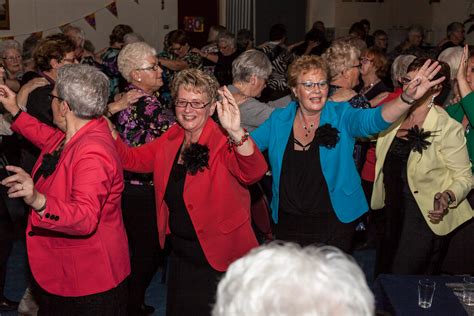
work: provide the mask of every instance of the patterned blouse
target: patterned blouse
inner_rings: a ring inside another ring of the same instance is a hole
[[[160,136],[171,126],[175,123],[175,119],[171,110],[165,109],[155,95],[149,95],[140,99],[135,103],[130,105],[125,109],[118,113],[117,118],[117,128],[124,142],[130,146],[136,147],[149,142]],[[151,183],[152,179],[152,174],[137,174],[126,172],[125,179],[132,184],[143,184],[146,182]],[[129,83],[125,90],[127,91],[135,89],[143,91],[141,89]]]
[[[101,56],[102,61],[102,65],[101,70],[108,76],[109,80],[109,101],[113,101],[114,96],[119,92],[119,82],[121,75],[118,69],[117,60],[118,56],[120,52],[120,49],[116,48],[109,47]]]

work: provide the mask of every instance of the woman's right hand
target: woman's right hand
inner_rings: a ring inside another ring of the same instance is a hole
[[[417,72],[410,82],[406,86],[406,87],[401,94],[405,94],[405,98],[411,99],[416,101],[423,97],[428,90],[444,81],[446,79],[444,76],[435,80],[432,80],[441,69],[439,62],[428,59],[424,64]]]
[[[463,54],[462,54],[456,77],[461,98],[465,97],[468,94],[472,91],[469,83],[467,80],[468,65],[469,53],[468,45],[465,45],[463,49]]]
[[[12,90],[5,85],[0,85],[0,101],[3,105],[6,110],[13,116],[15,116],[20,110],[20,109],[17,104],[17,100],[16,95]]]
[[[39,78],[33,78],[20,88],[20,89],[17,96],[17,104],[22,110],[26,111],[26,106],[29,95],[32,91],[40,87],[42,87],[48,85],[49,83],[47,79],[41,77]]]
[[[145,96],[147,96],[147,94],[139,90],[133,89],[124,94],[114,102],[108,104],[108,112],[110,112],[110,114],[114,114],[121,111],[125,109],[130,105],[135,103],[141,98]]]

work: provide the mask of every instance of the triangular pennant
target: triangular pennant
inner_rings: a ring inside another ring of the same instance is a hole
[[[42,39],[43,35],[43,31],[37,31],[39,32],[35,32],[31,34],[33,36],[37,38],[38,39]]]
[[[133,0],[138,4],[139,4],[139,0]]]
[[[62,31],[60,32],[64,32],[64,30],[68,25],[69,27],[70,23],[65,23],[67,24],[64,24],[60,26],[59,25],[59,29]]]
[[[118,13],[116,3],[115,1],[114,1],[105,7],[116,17],[118,17]]]
[[[90,14],[84,17],[84,18],[89,25],[95,29],[96,29],[96,24],[95,13],[91,13],[93,14]]]

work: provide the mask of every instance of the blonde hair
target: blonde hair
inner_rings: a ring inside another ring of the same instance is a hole
[[[322,56],[328,64],[330,69],[330,75],[332,79],[343,72],[345,70],[353,67],[352,61],[359,59],[360,55],[360,50],[355,46],[351,44],[345,40],[336,40],[326,51]]]
[[[322,71],[327,78],[329,74],[329,67],[325,60],[322,57],[314,55],[305,55],[295,60],[289,67],[288,70],[288,86],[292,88],[296,87],[297,81],[299,75],[307,73],[311,71]]]
[[[219,85],[216,79],[212,76],[198,69],[193,68],[183,70],[176,74],[171,84],[171,93],[173,100],[176,100],[179,89],[182,85],[186,90],[190,90],[204,94],[208,96],[210,102],[213,102],[217,100],[217,92]]]

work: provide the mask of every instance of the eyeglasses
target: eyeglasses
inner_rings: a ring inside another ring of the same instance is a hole
[[[412,80],[411,78],[407,77],[402,77],[401,76],[400,81],[403,85],[409,84]]]
[[[53,101],[54,98],[57,98],[60,102],[64,101],[64,99],[50,93],[49,95],[48,93],[48,96],[50,101]]]
[[[140,68],[135,69],[135,70],[140,71],[148,71],[150,70],[157,71],[161,69],[160,66],[162,65],[158,63],[159,64],[155,64],[151,66]]]
[[[360,58],[361,65],[362,64],[364,64],[371,63],[373,60],[366,57],[364,57]]]
[[[359,64],[351,66],[350,68],[349,66],[350,69],[355,68],[359,68],[360,69],[362,64],[360,62]]]
[[[1,58],[5,60],[6,60],[10,62],[13,62],[18,60],[22,60],[22,56],[18,55],[17,56],[13,56]]]
[[[297,83],[301,85],[302,85],[306,91],[311,91],[318,87],[318,90],[323,90],[328,88],[328,82],[325,80],[324,80],[317,82],[308,81],[302,82]]]
[[[189,105],[188,104],[194,109],[200,109],[204,108],[212,102],[212,101],[207,102],[207,103],[196,101],[178,100],[177,101],[176,99],[175,104],[176,107],[185,108]]]

